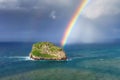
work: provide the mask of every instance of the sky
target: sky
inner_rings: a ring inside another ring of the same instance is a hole
[[[64,34],[66,28],[69,22],[75,11],[80,4],[81,0],[33,0],[0,0],[0,42],[5,42],[16,41],[21,42],[19,41],[29,42],[44,41],[48,41],[58,43],[60,43]],[[69,35],[67,43],[69,44],[74,43],[95,43],[108,42],[112,42],[116,41],[120,39],[120,1],[118,0],[89,0],[89,2],[85,7],[79,17],[71,32],[71,34]]]

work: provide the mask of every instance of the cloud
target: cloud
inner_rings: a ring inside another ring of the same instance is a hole
[[[53,19],[56,19],[56,11],[53,11],[51,12],[49,17]]]
[[[118,20],[120,19],[117,18],[120,13],[120,8],[119,10],[120,5],[120,1],[118,0],[111,0],[113,1],[107,0],[90,0],[90,1],[86,7],[85,8],[82,14],[77,21],[73,28],[68,40],[68,43],[95,43],[106,42],[110,42],[114,40],[115,39],[120,38],[120,36],[117,34],[120,34],[120,29],[119,26],[118,28],[119,24]]]
[[[0,0],[0,9],[15,9],[19,8],[19,4],[18,0]]]
[[[67,6],[65,5],[69,5],[74,1],[70,0],[69,2],[66,0],[41,0],[43,1],[39,0],[39,3],[41,3],[41,2],[48,5],[56,5],[57,6],[62,5]]]
[[[0,9],[27,9],[25,8],[29,9],[27,7],[29,4],[29,8],[34,9],[39,9],[43,8],[44,9],[48,7],[50,8],[51,6],[58,7],[65,7],[69,6],[69,7],[73,5],[73,3],[74,5],[76,1],[79,1],[79,0],[75,0],[75,1],[71,0],[69,2],[65,0],[35,0],[37,1],[33,0],[0,0]]]
[[[104,41],[105,37],[105,35],[102,30],[103,29],[98,28],[94,25],[90,23],[80,20],[79,19],[78,24],[77,22],[71,33],[68,40],[68,43],[91,43],[100,42]]]
[[[120,31],[120,29],[116,28],[116,18],[113,19],[113,16],[116,15],[120,14],[120,8],[119,10],[120,5],[120,1],[118,0],[90,0],[90,1],[86,7],[83,12],[80,16],[69,37],[68,42],[69,43],[89,43],[100,42],[110,40],[110,39],[119,37]],[[67,18],[69,17],[69,19],[74,12],[77,6],[81,0],[43,0],[0,0],[0,11],[1,9],[6,10],[24,10],[23,12],[27,12],[26,15],[31,14],[29,19],[31,19],[31,21],[29,20],[31,22],[30,26],[35,24],[35,26],[38,27],[36,24],[37,22],[41,24],[41,25],[47,24],[47,21],[45,21],[46,19],[51,18],[55,20],[57,20],[52,24],[58,24],[59,22],[66,21],[66,23],[69,21]],[[64,26],[60,26],[61,30],[63,30],[61,29],[66,27]],[[26,35],[26,36],[30,33],[25,33],[21,35],[27,34]],[[34,29],[35,31],[40,28],[35,28]],[[11,29],[13,30],[13,26],[12,28],[10,26],[10,30]],[[32,10],[28,12],[26,11],[26,10]],[[109,21],[112,19],[114,21]],[[39,18],[40,20],[41,18],[41,23],[40,22]],[[61,20],[58,22],[56,21],[59,20]],[[35,33],[33,32],[31,31],[31,33]],[[16,12],[16,14],[17,17],[17,13]],[[19,15],[21,15],[20,13]],[[27,20],[27,16],[26,18]],[[58,23],[54,23],[56,22]],[[48,23],[50,24],[52,23]],[[46,29],[45,27],[44,29]],[[15,18],[16,20],[16,17]],[[42,22],[43,21],[45,22]],[[17,28],[18,30],[18,27]]]
[[[87,17],[85,18],[94,19],[99,18],[99,17],[107,15],[115,15],[120,13],[120,8],[119,10],[120,5],[120,1],[118,0],[110,0],[112,1],[108,0],[90,0],[90,1],[86,7],[83,13],[83,16]]]

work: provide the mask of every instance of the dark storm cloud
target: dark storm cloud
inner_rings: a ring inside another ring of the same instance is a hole
[[[80,0],[71,0],[68,2],[69,1],[59,0],[0,0],[0,41],[27,41],[46,40],[50,40],[55,41],[56,39],[56,42],[60,41],[63,34],[63,32],[65,28],[70,16],[71,16],[74,9],[77,5],[76,4]],[[55,12],[55,14],[52,13]],[[55,19],[52,18],[55,17]]]
[[[70,1],[64,0],[0,0],[0,41],[33,41],[46,40],[51,41],[60,42],[67,25],[73,14],[79,4],[81,0],[68,0]],[[106,41],[114,39],[120,38],[119,33],[120,35],[120,25],[119,21],[120,17],[119,3],[119,0],[110,1],[108,0],[105,1],[101,0],[92,1],[90,0],[90,1],[81,15],[77,21],[76,25],[74,25],[74,27],[68,41],[69,43],[80,42],[93,42]],[[109,7],[108,5],[105,5],[109,3]]]

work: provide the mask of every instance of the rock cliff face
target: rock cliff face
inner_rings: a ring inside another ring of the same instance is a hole
[[[40,43],[33,44],[32,51],[31,51],[29,56],[31,56],[29,57],[35,60],[66,60],[67,58],[65,53],[62,48],[56,46],[52,43],[48,42],[38,42]]]

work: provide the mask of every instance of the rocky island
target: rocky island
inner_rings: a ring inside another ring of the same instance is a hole
[[[35,60],[66,60],[67,58],[65,53],[62,48],[59,47],[50,42],[39,42],[35,44],[33,44],[32,49],[29,56],[31,56],[29,57]]]

